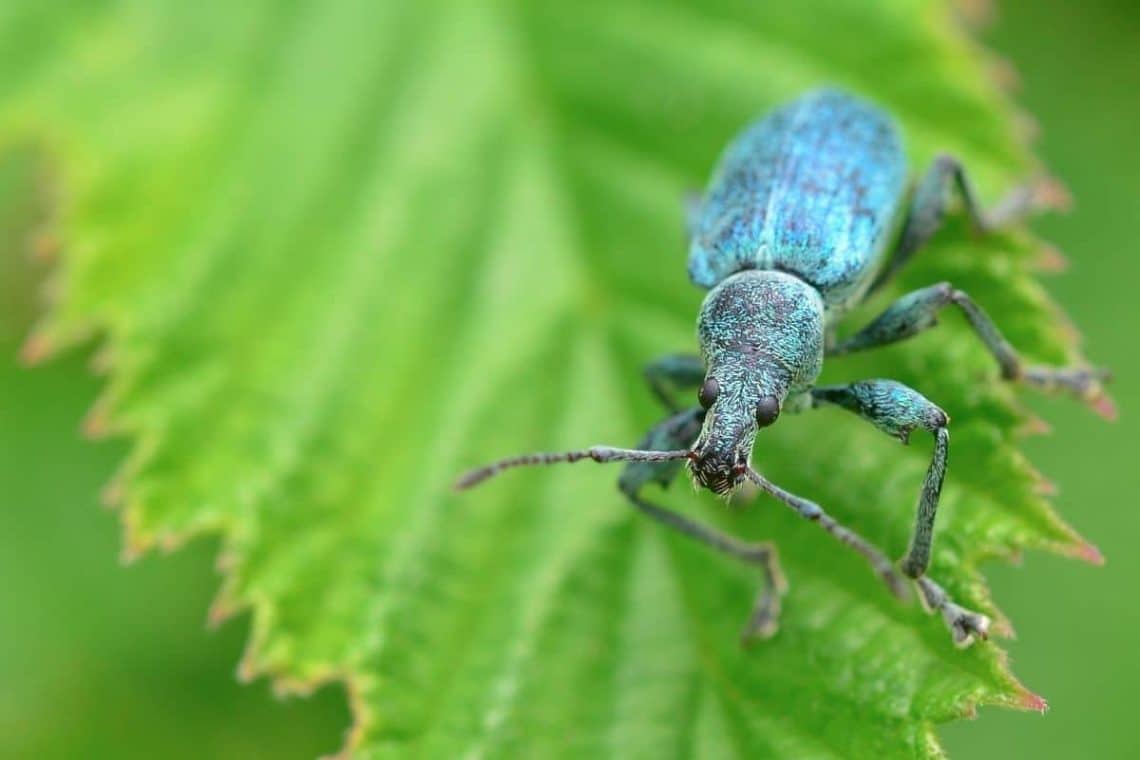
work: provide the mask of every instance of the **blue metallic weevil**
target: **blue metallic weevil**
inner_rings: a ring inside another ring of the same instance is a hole
[[[949,190],[957,192],[974,227],[983,233],[1019,218],[1036,204],[1038,191],[1030,185],[1016,189],[992,209],[980,207],[961,164],[949,155],[940,156],[912,189],[897,124],[879,108],[837,90],[809,92],[753,123],[726,148],[705,195],[690,205],[688,275],[694,284],[709,290],[697,319],[700,355],[671,355],[648,365],[645,379],[672,415],[651,429],[635,450],[601,446],[560,453],[540,453],[507,458],[466,473],[455,488],[467,489],[508,468],[584,460],[627,462],[618,487],[638,510],[712,548],[760,567],[765,585],[742,634],[745,640],[773,635],[785,586],[771,543],[748,544],[645,500],[640,491],[649,483],[669,484],[684,461],[695,484],[726,496],[747,479],[864,556],[897,596],[905,597],[904,576],[914,582],[928,611],[940,614],[960,647],[987,636],[989,618],[955,604],[940,585],[925,575],[930,563],[934,520],[948,460],[948,414],[918,392],[893,380],[875,379],[835,386],[814,387],[824,359],[906,340],[935,325],[937,312],[950,305],[957,307],[1000,366],[1002,378],[1047,390],[1067,391],[1107,414],[1112,404],[1102,387],[1106,372],[1089,368],[1050,368],[1027,365],[977,303],[945,281],[904,295],[864,328],[838,344],[829,339],[831,327],[850,309],[886,283],[941,226]],[[847,409],[905,443],[917,427],[934,435],[934,452],[921,489],[911,543],[897,570],[882,552],[828,515],[819,505],[781,489],[751,468],[750,459],[756,432],[774,423],[782,411],[798,411],[829,404]],[[698,405],[682,410],[673,397],[683,388],[697,388]]]

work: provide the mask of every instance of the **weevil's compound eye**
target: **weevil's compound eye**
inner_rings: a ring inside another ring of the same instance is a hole
[[[709,409],[716,400],[720,391],[719,384],[716,379],[709,377],[703,382],[698,391],[698,401],[705,410]]]
[[[765,396],[760,398],[756,411],[756,419],[758,426],[762,428],[771,425],[778,417],[780,413],[780,408],[778,399],[774,396]]]

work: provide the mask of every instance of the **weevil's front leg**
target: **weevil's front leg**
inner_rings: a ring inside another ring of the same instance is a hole
[[[705,366],[700,357],[692,354],[672,354],[660,358],[645,366],[644,375],[653,393],[670,412],[677,412],[683,407],[677,403],[674,394],[698,387],[703,381],[705,374]]]
[[[742,641],[746,643],[756,638],[768,638],[776,632],[781,598],[788,588],[779,566],[776,548],[770,542],[750,543],[742,541],[649,501],[641,496],[640,491],[646,485],[655,481],[665,487],[676,477],[683,463],[677,461],[656,463],[634,462],[626,466],[619,479],[619,488],[639,511],[717,551],[759,567],[763,577],[763,583],[749,619],[742,633]],[[650,430],[637,447],[648,450],[671,450],[691,445],[700,432],[704,411],[697,406],[674,415]]]
[[[989,618],[956,605],[936,583],[925,577],[931,558],[934,525],[948,458],[948,417],[943,410],[913,389],[891,380],[871,380],[840,386],[819,387],[810,391],[814,405],[832,404],[854,412],[888,434],[908,444],[911,432],[919,428],[929,431],[935,438],[934,452],[924,480],[918,504],[915,525],[909,548],[900,565],[903,572],[916,581],[927,609],[932,612],[940,612],[958,646],[966,646],[975,638],[987,638]]]
[[[1061,368],[1027,365],[983,309],[964,292],[956,289],[949,283],[944,282],[907,294],[891,305],[865,328],[830,349],[829,355],[839,355],[886,345],[914,336],[936,325],[938,311],[952,304],[963,313],[971,326],[1000,366],[1002,377],[1047,391],[1064,391],[1087,403],[1100,414],[1111,417],[1114,406],[1102,387],[1109,375],[1106,371],[1087,367]]]
[[[921,428],[933,434],[935,441],[934,453],[925,477],[919,501],[915,526],[909,550],[901,565],[903,572],[912,579],[922,576],[929,566],[933,536],[933,528],[947,464],[949,438],[948,417],[942,409],[911,388],[892,380],[871,380],[838,386],[823,386],[811,390],[813,405],[832,404],[854,412],[880,429],[905,444],[914,430]]]
[[[978,200],[964,167],[954,156],[944,154],[937,157],[916,187],[910,210],[898,243],[887,264],[870,288],[871,293],[891,279],[909,260],[941,227],[946,211],[948,192],[952,187],[961,199],[972,224],[979,233],[986,233],[1009,224],[1037,208],[1063,205],[1066,200],[1065,191],[1055,181],[1047,180],[1026,184],[1013,189],[993,207],[984,208]]]

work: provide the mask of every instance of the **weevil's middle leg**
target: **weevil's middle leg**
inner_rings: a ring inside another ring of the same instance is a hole
[[[915,581],[928,611],[940,613],[952,633],[955,643],[961,646],[969,645],[973,637],[986,638],[989,622],[988,617],[956,605],[939,585],[925,576],[930,564],[935,520],[948,460],[949,433],[948,428],[949,419],[944,411],[913,389],[891,380],[872,380],[840,386],[828,386],[811,389],[813,405],[831,404],[854,412],[888,434],[907,444],[912,431],[920,428],[929,431],[935,438],[934,452],[922,485],[912,537],[907,553],[900,563],[903,573]]]
[[[667,462],[637,462],[628,464],[619,478],[619,487],[635,508],[653,519],[678,531],[719,552],[759,567],[763,577],[761,589],[741,636],[744,643],[759,638],[768,638],[776,632],[780,607],[780,598],[788,588],[779,566],[776,548],[769,542],[753,543],[745,542],[645,499],[639,492],[646,484],[656,482],[666,486],[676,477],[682,465],[679,461]],[[690,445],[699,434],[704,411],[697,406],[674,415],[652,428],[637,447],[648,450],[672,450]]]
[[[1027,365],[984,310],[964,292],[955,288],[950,283],[944,282],[906,294],[891,305],[866,327],[829,350],[828,355],[840,355],[887,345],[916,335],[936,325],[938,311],[952,304],[959,309],[999,365],[1003,378],[1048,391],[1064,391],[1087,403],[1104,416],[1113,416],[1112,403],[1102,387],[1109,376],[1106,371],[1087,367],[1061,368]]]
[[[703,381],[705,374],[704,363],[699,356],[688,354],[672,354],[661,357],[647,365],[644,370],[644,375],[655,397],[671,412],[678,412],[682,407],[675,398],[675,394],[681,391],[697,388]]]
[[[891,279],[925,243],[931,239],[941,226],[946,213],[948,190],[952,187],[961,198],[970,221],[978,233],[986,233],[1010,224],[1038,208],[1063,205],[1066,198],[1065,192],[1055,181],[1045,180],[1016,187],[991,208],[984,208],[977,198],[965,169],[957,158],[944,154],[936,158],[916,187],[911,207],[898,243],[887,264],[870,287],[869,292],[874,292]]]

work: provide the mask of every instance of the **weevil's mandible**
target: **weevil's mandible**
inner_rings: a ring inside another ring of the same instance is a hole
[[[455,486],[463,490],[511,467],[583,460],[626,462],[618,487],[638,510],[718,551],[759,566],[765,585],[742,633],[745,640],[774,634],[785,584],[772,544],[743,542],[646,500],[640,492],[652,481],[666,486],[684,465],[695,483],[724,496],[747,480],[863,555],[896,596],[905,597],[907,578],[915,584],[926,609],[941,616],[960,647],[987,636],[990,619],[956,604],[926,572],[930,562],[935,517],[947,463],[949,438],[947,413],[915,390],[893,380],[875,379],[834,386],[815,386],[824,359],[895,343],[935,326],[938,312],[951,305],[961,312],[999,366],[1002,378],[1046,390],[1068,392],[1108,418],[1115,412],[1102,386],[1107,373],[1089,367],[1055,368],[1026,364],[977,302],[946,281],[903,295],[863,329],[839,342],[828,341],[833,325],[887,282],[940,228],[950,192],[957,193],[973,226],[982,234],[1022,217],[1040,201],[1040,187],[1019,186],[993,208],[980,207],[963,166],[950,155],[940,156],[912,188],[897,124],[879,108],[843,92],[828,89],[806,93],[749,126],[726,149],[704,195],[690,205],[688,274],[693,283],[709,290],[696,321],[700,355],[670,355],[650,364],[644,371],[651,390],[671,412],[633,450],[602,446],[555,454],[533,454],[504,459],[465,474]],[[845,408],[905,443],[918,428],[934,436],[934,453],[921,487],[911,545],[897,566],[869,542],[836,521],[819,506],[768,481],[750,465],[755,436],[785,413],[825,405]],[[698,405],[683,408],[673,394],[696,388]]]

